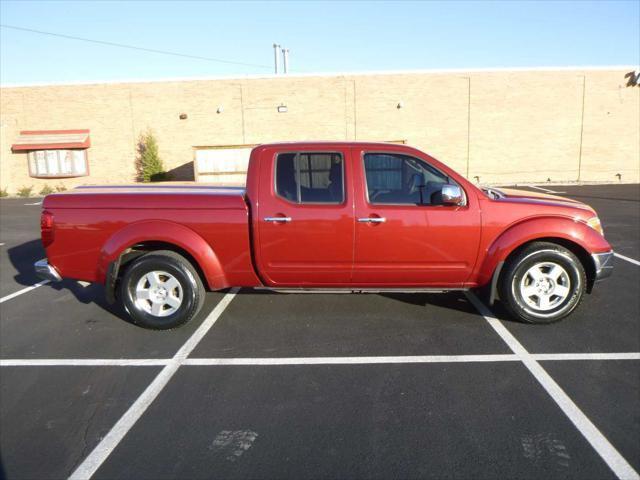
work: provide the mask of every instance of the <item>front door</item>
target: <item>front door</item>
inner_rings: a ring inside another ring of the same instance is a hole
[[[427,160],[392,151],[366,152],[355,149],[352,153],[356,181],[355,194],[355,208],[356,226],[353,283],[357,285],[387,287],[461,287],[471,273],[477,257],[480,235],[480,214],[476,198],[467,196],[467,204],[463,206],[445,206],[440,203],[439,196],[443,184],[453,182],[443,173],[431,166]]]
[[[292,287],[319,286],[346,286],[350,280],[353,261],[353,240],[354,236],[353,201],[349,149],[345,147],[329,151],[272,151],[266,150],[262,158],[260,190],[257,217],[253,220],[258,222],[258,246],[257,257],[258,267],[264,280],[271,286]]]

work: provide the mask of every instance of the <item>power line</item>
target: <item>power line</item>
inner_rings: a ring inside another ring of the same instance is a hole
[[[207,61],[227,64],[256,67],[270,70],[273,66],[232,61],[208,57],[198,56],[180,53],[142,47],[105,41],[91,39],[44,31],[10,25],[0,24],[0,27],[10,29],[46,35],[68,39],[109,46],[129,49],[167,55]]]

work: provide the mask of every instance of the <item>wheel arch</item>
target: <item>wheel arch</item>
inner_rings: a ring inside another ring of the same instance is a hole
[[[587,283],[586,287],[587,293],[591,293],[591,291],[595,282],[596,272],[596,267],[590,253],[580,243],[561,237],[548,236],[550,237],[542,237],[530,240],[523,243],[509,253],[504,261],[506,263],[524,249],[530,245],[537,242],[543,242],[556,244],[561,246],[572,252],[579,260],[585,271],[587,279]]]
[[[502,266],[517,252],[534,242],[548,242],[557,244],[566,248],[577,256],[584,268],[587,278],[587,292],[590,293],[595,282],[596,268],[591,253],[607,251],[612,248],[601,235],[583,223],[570,218],[562,217],[538,217],[531,219],[526,219],[502,232],[490,245],[486,251],[485,257],[479,269],[477,278],[479,286],[488,285],[490,290],[490,303],[497,297],[497,286],[499,278],[503,271]]]
[[[104,280],[107,299],[112,303],[115,299],[116,284],[125,266],[142,254],[158,250],[168,250],[179,254],[189,261],[199,274],[203,284],[212,290],[224,288],[229,286],[221,264],[212,248],[200,235],[186,227],[176,223],[164,221],[145,221],[128,225],[111,236],[101,249],[98,270],[98,278]]]

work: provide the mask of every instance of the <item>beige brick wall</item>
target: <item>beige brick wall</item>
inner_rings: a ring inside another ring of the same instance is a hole
[[[156,134],[165,166],[181,179],[192,175],[193,147],[253,144],[289,140],[404,140],[444,161],[471,179],[486,183],[562,181],[615,181],[620,173],[624,182],[640,182],[640,86],[627,86],[626,68],[614,69],[503,71],[316,76],[288,76],[257,78],[1,88],[0,93],[0,186],[13,193],[22,186],[32,186],[38,192],[44,184],[73,186],[88,183],[127,183],[135,180],[136,140],[148,128]],[[10,152],[19,130],[71,129],[90,128],[92,145],[89,151],[90,176],[72,179],[46,180],[29,178],[26,154]],[[287,114],[276,112],[279,104],[288,106]],[[189,116],[185,121],[178,118],[182,112]]]

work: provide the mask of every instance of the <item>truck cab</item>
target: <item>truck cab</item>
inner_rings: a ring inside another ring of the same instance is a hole
[[[248,195],[253,207],[253,232],[257,241],[256,262],[264,281],[271,286],[379,287],[383,288],[428,287],[462,288],[471,275],[477,259],[481,234],[480,205],[476,195],[467,193],[461,179],[442,169],[439,164],[422,152],[403,146],[388,144],[281,145],[257,147],[250,163]]]

